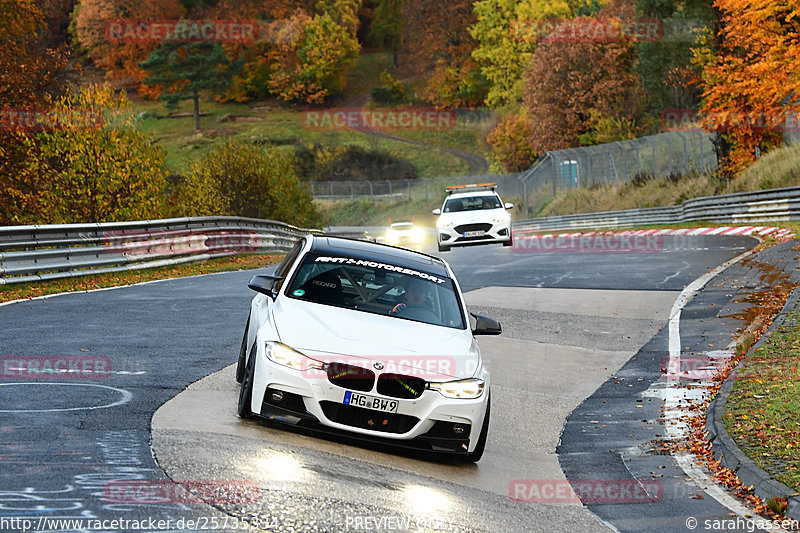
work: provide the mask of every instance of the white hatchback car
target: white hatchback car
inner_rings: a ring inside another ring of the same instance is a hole
[[[511,217],[507,210],[514,208],[512,203],[503,203],[496,191],[496,183],[452,186],[447,187],[448,195],[443,204],[442,208],[433,210],[433,214],[439,216],[436,224],[438,249],[441,252],[448,251],[451,247],[481,244],[502,243],[505,247],[513,244]]]
[[[436,257],[381,244],[340,238],[308,235],[297,243],[272,275],[255,275],[248,286],[259,293],[253,298],[238,361],[237,379],[241,384],[238,411],[241,417],[257,416],[306,428],[346,435],[352,440],[378,441],[429,452],[454,454],[470,462],[482,457],[488,430],[490,406],[490,380],[474,335],[502,333],[499,322],[475,314],[475,328],[471,330],[463,297],[449,264]]]

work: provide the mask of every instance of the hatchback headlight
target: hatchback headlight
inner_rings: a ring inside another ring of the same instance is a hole
[[[479,398],[483,392],[485,384],[484,380],[476,378],[465,379],[446,382],[428,382],[428,389],[439,391],[439,393],[448,398],[469,399]]]
[[[451,220],[441,220],[441,218],[437,225],[440,227],[448,228],[453,226],[454,222]]]
[[[309,357],[283,344],[276,342],[269,341],[265,343],[265,352],[268,359],[276,363],[293,369],[302,371],[311,369],[320,370],[324,370],[324,363]]]
[[[509,220],[507,216],[498,215],[493,218],[493,222],[496,223],[501,223],[506,222]]]

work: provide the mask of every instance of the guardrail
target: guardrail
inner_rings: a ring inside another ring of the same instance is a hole
[[[197,261],[239,253],[264,253],[288,251],[299,236],[309,233],[322,234],[321,230],[301,229],[281,222],[237,217],[193,217],[164,220],[106,223],[0,227],[0,284],[18,283],[155,267]],[[514,222],[515,231],[608,228],[673,224],[698,221],[721,224],[753,224],[800,220],[800,187],[785,188],[691,199],[678,206],[547,217]],[[328,229],[327,233],[357,238],[363,237],[365,228],[341,227]]]
[[[188,218],[128,222],[0,227],[0,284],[19,283],[172,265],[209,259],[239,253],[267,253],[288,251],[299,236],[309,233],[321,233],[321,230],[301,229],[281,222],[237,217],[192,217]]]
[[[681,205],[668,207],[627,210],[545,217],[514,222],[514,229],[531,230],[610,228],[620,228],[636,226],[672,224],[701,221],[719,224],[755,224],[768,222],[793,221],[800,220],[800,187],[784,188],[697,198],[688,200]]]

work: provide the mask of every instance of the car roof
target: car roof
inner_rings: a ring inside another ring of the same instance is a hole
[[[405,268],[423,270],[428,273],[446,277],[450,276],[445,263],[439,258],[419,252],[378,243],[340,237],[322,236],[312,236],[311,251],[315,253],[336,256],[344,255],[351,258],[384,262]]]

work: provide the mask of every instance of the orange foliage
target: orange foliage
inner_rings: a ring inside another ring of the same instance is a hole
[[[138,66],[138,62],[143,61],[159,44],[154,42],[133,42],[113,43],[108,41],[105,34],[106,25],[112,21],[137,19],[145,21],[162,20],[175,20],[185,14],[179,0],[81,0],[76,19],[77,39],[80,46],[85,49],[97,68],[105,71],[107,79],[118,82],[129,87],[138,86],[148,75]]]
[[[707,129],[720,133],[731,146],[721,163],[724,172],[737,172],[757,157],[757,149],[765,150],[781,141],[780,126],[787,116],[798,111],[800,87],[800,10],[796,2],[776,2],[772,0],[716,0],[714,5],[720,10],[722,26],[717,36],[719,46],[716,56],[704,60],[703,82],[705,87],[701,109]]]

